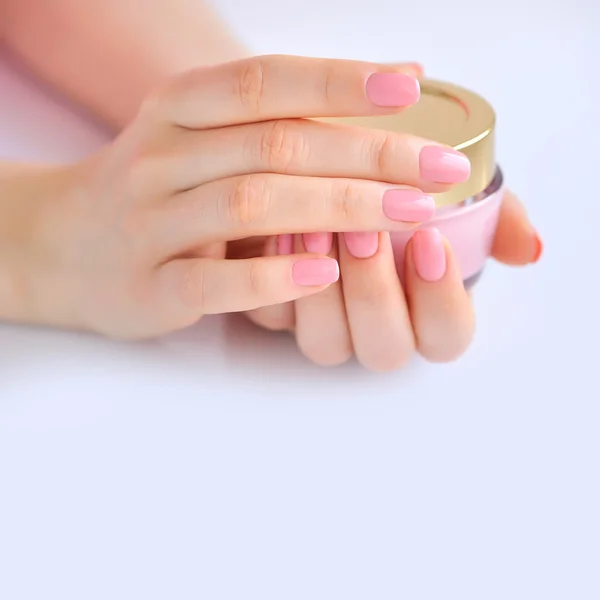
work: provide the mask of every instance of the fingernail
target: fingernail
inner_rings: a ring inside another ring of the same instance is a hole
[[[292,254],[292,249],[293,239],[291,234],[283,234],[278,236],[277,243],[278,255],[288,255]]]
[[[434,282],[439,280],[444,276],[446,269],[446,256],[443,238],[439,231],[435,227],[416,231],[412,238],[412,254],[415,267],[418,275],[424,280],[428,282]]]
[[[322,254],[328,254],[331,252],[333,241],[333,233],[325,233],[319,232],[317,233],[313,233],[303,234],[303,241],[307,252]]]
[[[396,189],[386,190],[383,196],[382,203],[384,215],[393,220],[418,223],[431,219],[435,212],[435,203],[433,198],[415,190]]]
[[[379,240],[379,234],[376,232],[350,232],[344,234],[344,240],[349,253],[356,258],[368,258],[373,256],[377,252]]]
[[[428,181],[438,183],[460,183],[468,180],[471,172],[471,167],[469,159],[462,153],[451,148],[436,146],[427,146],[421,149],[419,157],[419,165],[421,178]]]
[[[539,235],[536,232],[535,237],[535,243],[536,247],[535,254],[533,258],[532,263],[537,263],[541,257],[541,256],[543,252],[543,243]]]
[[[366,85],[366,92],[369,99],[374,105],[382,107],[400,107],[412,105],[419,101],[420,93],[420,84],[416,78],[404,73],[374,73],[368,79]]]
[[[314,259],[306,259],[300,260],[293,264],[292,269],[292,276],[293,280],[297,285],[304,286],[316,286],[327,285],[336,282],[339,278],[339,267],[337,261],[331,258],[318,258]]]

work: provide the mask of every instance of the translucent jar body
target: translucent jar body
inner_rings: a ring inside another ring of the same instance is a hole
[[[491,183],[482,193],[459,204],[438,208],[433,219],[417,228],[437,228],[450,244],[460,267],[465,287],[470,288],[479,278],[490,255],[496,230],[503,193],[503,175],[498,167]],[[392,233],[391,238],[397,269],[402,281],[404,276],[404,259],[406,247],[415,230],[403,232]]]

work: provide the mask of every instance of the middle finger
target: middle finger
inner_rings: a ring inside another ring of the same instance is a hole
[[[188,190],[209,181],[253,173],[271,173],[323,177],[348,177],[411,185],[432,193],[447,190],[451,184],[464,182],[470,176],[470,165],[467,157],[451,148],[414,135],[307,119],[286,119],[199,132],[187,130],[178,130],[167,145],[168,152],[152,167],[161,171],[162,177],[154,179],[165,181],[170,190]]]
[[[332,366],[341,364],[347,361],[353,354],[352,342],[345,309],[342,288],[339,280],[321,292],[310,297],[302,298],[295,302],[296,316],[296,338],[298,346],[304,355],[310,360],[322,366]],[[334,258],[338,256],[337,242],[334,237],[324,234],[319,234],[311,238],[314,234],[307,236],[295,235],[295,252],[316,251],[327,254]],[[313,249],[309,250],[312,245]]]

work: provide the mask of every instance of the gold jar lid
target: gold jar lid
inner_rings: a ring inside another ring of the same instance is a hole
[[[494,151],[495,114],[490,104],[482,97],[471,91],[455,85],[434,80],[422,80],[421,85],[421,96],[418,103],[399,114],[392,115],[327,119],[352,125],[396,132],[406,132],[450,146],[466,155],[471,163],[471,175],[467,182],[454,186],[451,191],[433,194],[438,207],[459,203],[484,191],[493,180],[496,169]]]

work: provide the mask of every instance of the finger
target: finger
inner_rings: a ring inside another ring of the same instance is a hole
[[[389,233],[368,232],[339,235],[339,260],[345,305],[355,354],[362,365],[373,371],[388,371],[397,369],[406,364],[415,351],[415,341],[407,305],[397,273]]]
[[[249,319],[261,327],[274,331],[293,331],[295,324],[295,311],[293,302],[286,302],[269,306],[263,306],[248,312],[246,314]],[[264,250],[264,256],[274,256],[279,255],[286,256],[292,254],[292,236],[288,234],[278,236],[272,236],[267,239]]]
[[[323,59],[276,55],[253,58],[190,71],[179,76],[164,89],[155,93],[145,105],[145,111],[178,126],[195,129],[211,128],[243,123],[290,117],[354,116],[392,113],[417,102],[420,94],[418,80],[397,67],[357,61]]]
[[[473,337],[475,324],[474,311],[468,294],[464,287],[457,262],[448,244],[436,229],[423,229],[415,233],[407,247],[405,264],[406,289],[410,313],[417,344],[417,348],[423,357],[432,362],[446,362],[458,358],[468,347]]]
[[[541,256],[543,249],[542,241],[530,221],[524,206],[512,192],[506,191],[501,205],[498,224],[494,239],[492,250],[492,256],[500,262],[509,265],[519,266],[537,262]]]
[[[465,156],[448,147],[408,134],[306,119],[283,119],[200,132],[183,129],[171,136],[160,159],[153,161],[152,168],[161,173],[151,179],[161,181],[170,190],[182,191],[191,189],[209,181],[254,173],[276,173],[302,176],[343,177],[410,185],[429,192],[440,192],[448,189],[454,184],[466,181],[470,174],[470,162]]]
[[[399,63],[386,63],[390,66],[394,66],[403,72],[411,75],[417,78],[417,79],[421,79],[424,75],[424,66],[417,62],[403,62]]]
[[[175,244],[175,248],[165,248],[166,252],[193,244],[239,239],[252,236],[307,232],[388,230],[403,231],[414,229],[418,223],[431,218],[435,211],[434,200],[418,190],[405,186],[391,186],[367,181],[336,178],[300,177],[270,174],[255,174],[242,177],[216,181],[178,195],[162,208],[155,227],[156,235],[166,243]]]
[[[258,307],[287,302],[324,290],[339,279],[339,268],[336,261],[328,257],[304,254],[240,260],[191,259],[174,260],[159,268],[157,282],[161,298],[174,302],[195,314],[217,314],[252,310]]]
[[[341,364],[347,361],[353,354],[352,343],[345,308],[341,284],[337,282],[325,290],[311,297],[302,298],[295,302],[296,314],[296,339],[299,348],[308,359],[321,366],[332,366]],[[325,234],[317,235],[313,234],[307,238],[311,245],[321,245],[321,250],[327,249],[331,257],[337,257],[337,246],[332,237]],[[295,252],[303,252],[305,244],[302,236],[296,235],[295,240]],[[325,244],[329,244],[330,248],[325,248]]]

